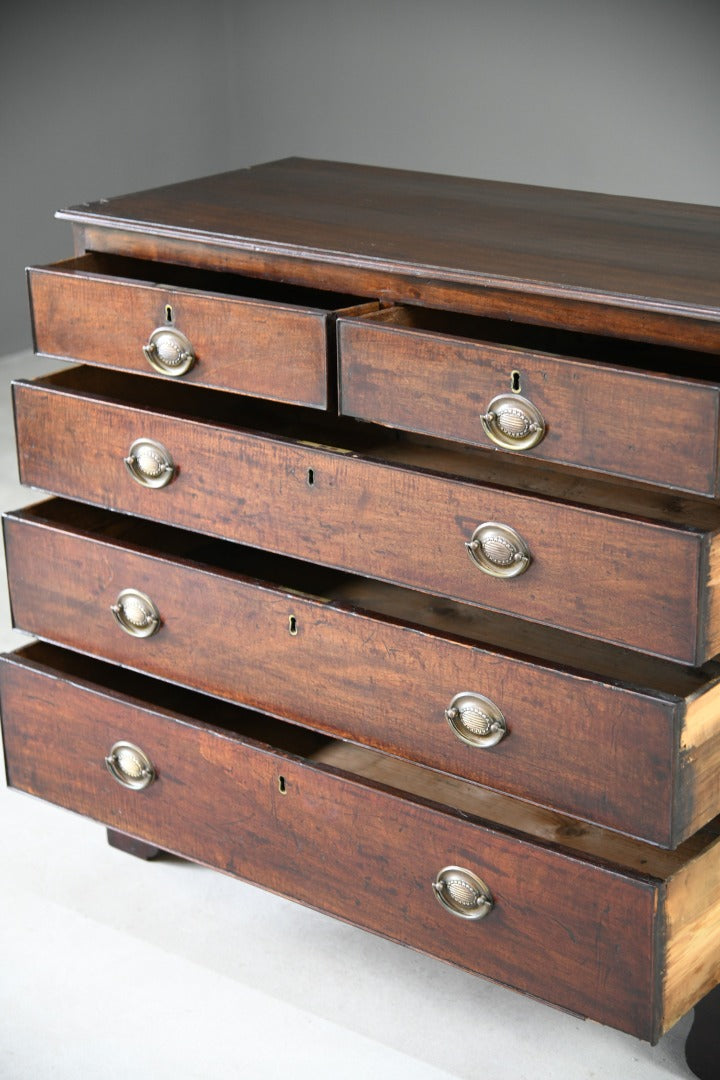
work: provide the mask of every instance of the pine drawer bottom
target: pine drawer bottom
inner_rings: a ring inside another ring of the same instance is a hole
[[[720,841],[716,822],[671,853],[496,795],[374,751],[342,743],[234,706],[45,645],[33,645],[1,659],[0,687],[8,785],[75,811],[147,843],[232,874],[454,964],[653,1042],[720,979],[720,895]]]

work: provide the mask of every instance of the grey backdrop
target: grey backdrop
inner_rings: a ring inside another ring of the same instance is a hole
[[[25,2],[0,18],[0,193],[2,197],[0,353],[30,344],[23,267],[71,255],[69,228],[51,217],[62,206],[294,154],[695,202],[720,204],[720,6],[716,0],[261,0],[185,0],[43,3]]]

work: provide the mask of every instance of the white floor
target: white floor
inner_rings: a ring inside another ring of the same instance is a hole
[[[682,1052],[690,1018],[685,1018],[655,1048],[591,1022],[585,1022],[216,873],[171,858],[145,863],[108,848],[102,828],[18,793],[0,790],[0,1076],[5,1080],[168,1080],[254,1078],[433,1080],[482,1077],[486,1080],[649,1080],[690,1076]],[[32,377],[49,368],[25,353],[0,360],[0,506],[11,509],[39,497],[17,486],[8,382],[13,377]],[[0,589],[0,648],[12,649],[28,639],[11,629],[4,585]]]

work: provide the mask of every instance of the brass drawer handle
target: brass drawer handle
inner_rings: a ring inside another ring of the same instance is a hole
[[[106,767],[115,780],[124,787],[135,790],[141,790],[149,786],[156,777],[156,771],[151,761],[140,748],[129,742],[122,740],[114,744],[105,759]]]
[[[439,871],[432,885],[434,893],[440,904],[452,914],[461,918],[478,920],[488,915],[494,906],[494,900],[488,887],[478,876],[465,868],[454,866],[448,866]]]
[[[169,451],[160,443],[154,440],[146,438],[141,438],[134,441],[129,450],[128,455],[123,460],[130,475],[139,485],[150,488],[161,488],[169,484],[175,474],[175,466]]]
[[[487,412],[481,417],[483,428],[491,441],[501,448],[520,451],[529,449],[537,445],[545,437],[546,427],[543,416],[534,404],[526,398],[513,394],[504,394],[496,396],[489,404]]]
[[[489,748],[498,744],[507,735],[507,725],[503,714],[496,704],[482,694],[462,691],[454,696],[445,712],[445,716],[454,734],[462,741],[474,747]]]
[[[149,637],[156,633],[160,626],[161,620],[159,612],[152,600],[146,594],[134,589],[124,589],[119,593],[115,604],[111,606],[111,611],[118,624],[124,632],[131,636],[143,638]]]
[[[494,522],[484,522],[475,529],[469,542],[465,545],[472,562],[485,573],[491,576],[508,578],[518,576],[527,570],[532,560],[528,546],[519,534],[509,526]]]
[[[152,331],[147,344],[143,346],[144,355],[152,368],[159,373],[173,377],[180,377],[190,370],[196,361],[193,348],[186,336],[173,327],[161,326]]]

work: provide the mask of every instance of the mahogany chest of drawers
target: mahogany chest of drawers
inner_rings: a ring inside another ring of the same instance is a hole
[[[165,850],[216,867],[567,1009],[654,1041],[720,981],[720,613],[720,378],[720,212],[711,209],[296,159],[71,208],[76,257],[28,272],[36,350],[80,365],[13,387],[21,480],[57,497],[4,517],[13,623],[40,639],[0,663],[7,783],[103,822],[116,844]]]

